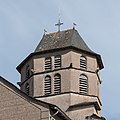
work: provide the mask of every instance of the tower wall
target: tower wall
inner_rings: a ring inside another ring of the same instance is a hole
[[[41,41],[38,45],[34,53],[18,66],[18,69],[21,74],[21,90],[25,92],[26,92],[26,84],[29,84],[29,90],[30,94],[29,95],[37,99],[54,104],[61,108],[67,115],[76,120],[85,119],[85,116],[90,116],[93,114],[97,114],[95,115],[101,116],[101,112],[100,91],[100,87],[101,81],[99,75],[99,71],[104,67],[100,56],[89,49],[76,30],[67,30],[65,31],[60,31],[56,33],[53,33],[44,35]],[[30,75],[26,79],[26,73]],[[27,70],[27,66],[29,66],[29,68],[28,72],[26,72]],[[57,78],[54,77],[58,74]],[[58,93],[56,93],[56,88],[57,90]],[[58,58],[56,57],[59,56]]]

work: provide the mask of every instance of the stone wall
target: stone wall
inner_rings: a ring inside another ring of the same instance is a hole
[[[0,120],[49,120],[49,109],[47,109],[42,106],[36,105],[38,104],[33,103],[29,100],[24,97],[16,92],[12,89],[5,85],[0,81]]]

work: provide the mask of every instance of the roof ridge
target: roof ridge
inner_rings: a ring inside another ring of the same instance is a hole
[[[49,35],[57,33],[64,32],[72,30],[76,30],[74,29],[65,29],[65,30],[54,32],[47,33],[44,35]]]
[[[71,42],[70,40],[71,44],[72,46],[74,41],[73,40],[73,35],[76,34],[74,33],[78,31],[74,29],[73,28],[74,32],[73,30],[71,37]]]

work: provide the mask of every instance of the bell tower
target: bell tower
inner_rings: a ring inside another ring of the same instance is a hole
[[[79,34],[77,30],[73,29],[67,29],[69,30],[60,31],[43,35],[43,37],[33,53],[32,53],[24,60],[18,65],[17,69],[21,75],[21,82],[19,82],[20,87],[22,91],[34,98],[46,102],[54,104],[60,108],[73,120],[84,120],[95,117],[103,119],[101,117],[101,108],[102,106],[100,98],[100,86],[101,82],[99,74],[100,70],[104,68],[100,55],[92,51],[86,44]]]

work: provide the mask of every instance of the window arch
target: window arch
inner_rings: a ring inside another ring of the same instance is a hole
[[[87,60],[85,56],[81,56],[80,59],[80,68],[85,69],[87,69]]]
[[[54,77],[54,93],[56,94],[60,94],[61,90],[61,75],[57,73]]]
[[[28,96],[30,92],[30,88],[29,83],[26,83],[25,88],[25,92]]]
[[[52,68],[52,62],[51,57],[47,57],[49,58],[45,58],[45,70],[51,70]]]
[[[88,92],[88,79],[86,75],[82,74],[80,75],[79,84],[79,90],[81,94],[87,94]]]
[[[56,68],[60,68],[61,66],[61,57],[62,56],[59,55],[55,56],[54,67]]]
[[[30,68],[29,64],[26,68],[26,78],[27,80],[30,76]]]
[[[44,89],[45,95],[47,95],[51,94],[51,78],[48,74],[45,78],[44,85]]]

